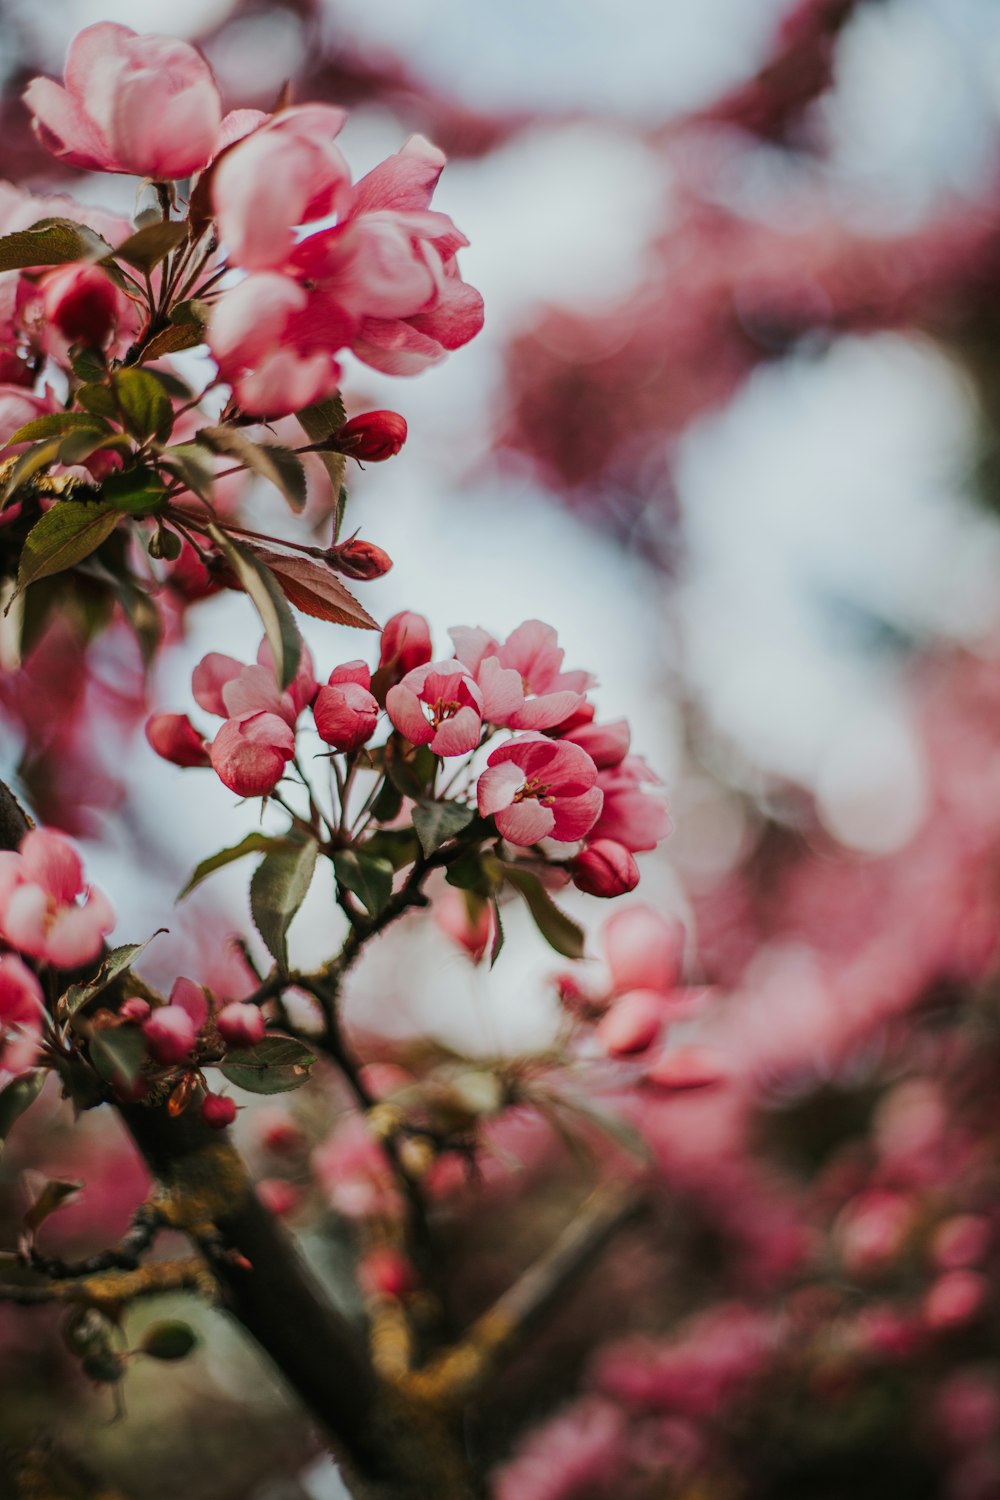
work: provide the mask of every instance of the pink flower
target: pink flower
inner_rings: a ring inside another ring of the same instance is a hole
[[[379,704],[370,691],[371,674],[365,662],[357,661],[338,667],[331,673],[328,685],[319,689],[312,707],[317,729],[324,742],[343,752],[351,753],[368,741],[374,731],[379,715]]]
[[[56,409],[56,403],[50,391],[43,396],[39,396],[17,385],[0,384],[0,445],[7,449],[8,440],[21,426]],[[17,445],[16,449],[10,449],[5,456],[22,451],[26,445]]]
[[[626,720],[619,720],[605,724],[585,723],[561,733],[560,737],[571,741],[586,750],[601,771],[619,765],[627,755],[630,743],[630,729]]]
[[[42,989],[36,977],[16,954],[0,954],[0,1069],[13,1074],[22,1073],[34,1065],[41,1037],[44,1008]]]
[[[639,870],[631,853],[621,845],[609,839],[599,839],[589,844],[573,859],[570,869],[574,885],[585,893],[604,898],[617,897],[635,888],[639,881]]]
[[[371,1135],[363,1118],[353,1114],[312,1152],[311,1165],[320,1187],[326,1194],[331,1207],[348,1218],[359,1219],[375,1217],[397,1218],[401,1210],[402,1202],[386,1157]]]
[[[637,989],[669,994],[676,989],[681,977],[685,938],[684,927],[675,920],[664,917],[646,904],[634,904],[608,918],[602,930],[602,942],[611,973],[612,993],[621,994]]]
[[[222,782],[240,797],[265,796],[271,792],[283,775],[286,764],[294,756],[295,736],[284,720],[272,713],[258,712],[229,719],[218,732],[210,750],[211,764]]]
[[[611,1056],[622,1056],[646,1050],[658,1037],[663,1026],[665,1015],[664,995],[648,990],[635,990],[617,1000],[597,1025],[596,1038]]]
[[[33,126],[42,145],[66,164],[88,169],[130,173],[159,180],[185,178],[204,166],[212,154],[221,121],[220,101],[211,71],[199,53],[187,43],[160,35],[139,36],[128,27],[103,21],[80,32],[69,45],[63,87],[46,78],[35,78],[24,93],[25,103],[34,116]]]
[[[208,1006],[203,990],[190,980],[180,976],[173,985],[169,1003],[154,1010],[142,1025],[149,1052],[155,1061],[164,1066],[173,1066],[188,1060],[198,1034],[208,1017]]]
[[[490,903],[446,884],[434,899],[432,915],[440,929],[467,953],[473,963],[479,963],[494,938],[494,924],[493,909]]]
[[[579,710],[584,702],[583,694],[593,679],[585,672],[562,673],[563,651],[557,644],[557,631],[540,621],[531,619],[519,625],[501,645],[480,628],[457,627],[450,632],[458,658],[474,676],[484,695],[484,718],[494,724],[524,730],[553,729]]]
[[[112,334],[119,310],[119,295],[113,283],[99,266],[76,263],[45,275],[40,285],[45,316],[69,342],[102,347]]]
[[[391,667],[402,675],[430,662],[433,654],[429,624],[424,616],[410,611],[403,611],[391,617],[382,630],[379,667],[383,669]]]
[[[602,795],[596,784],[598,771],[585,752],[573,745],[549,740],[540,735],[524,735],[496,748],[488,759],[488,769],[481,774],[476,789],[481,816],[494,816],[499,833],[511,843],[528,847],[547,837],[569,842],[583,838],[593,826],[601,811]]]
[[[395,456],[401,449],[407,438],[407,423],[401,415],[391,410],[377,410],[356,416],[342,426],[330,441],[337,451],[347,454],[359,461],[380,462]]]
[[[255,272],[219,298],[208,323],[208,339],[222,379],[230,384],[242,409],[252,415],[276,417],[293,412],[338,391],[342,370],[333,355],[346,343],[351,322],[335,308],[319,305],[316,298],[295,280],[272,271]]]
[[[114,913],[101,891],[84,886],[81,861],[72,846],[57,833],[35,828],[23,837],[18,853],[0,853],[0,933],[13,948],[67,970],[89,962],[100,954],[105,934],[114,926]]]
[[[258,1006],[241,1002],[232,1002],[224,1007],[217,1015],[216,1022],[220,1035],[227,1046],[242,1048],[253,1047],[264,1038],[266,1028],[264,1018]]]
[[[277,783],[294,753],[295,739],[294,729],[299,713],[312,699],[316,691],[311,659],[304,648],[296,678],[285,692],[279,691],[266,641],[260,645],[257,665],[247,666],[221,653],[210,653],[196,667],[192,680],[194,695],[202,709],[227,718],[209,749],[211,764],[225,785],[242,796],[267,795]]]
[[[209,766],[210,758],[202,736],[198,734],[187,715],[174,713],[163,713],[150,716],[145,728],[147,741],[156,753],[169,762],[182,767]]]
[[[594,832],[595,837],[611,838],[633,852],[653,849],[671,830],[664,798],[658,793],[641,790],[647,784],[658,784],[658,778],[639,757],[628,756],[616,766],[600,771],[599,783],[604,794],[604,808]]]
[[[444,756],[466,754],[478,745],[482,722],[482,694],[472,678],[456,660],[421,665],[407,673],[398,684],[389,689],[386,699],[386,708],[393,724],[412,744],[419,745],[428,744],[435,755]]]
[[[923,1303],[923,1315],[926,1325],[938,1331],[945,1331],[967,1324],[980,1312],[986,1302],[990,1288],[989,1282],[980,1273],[968,1270],[953,1270],[945,1273],[934,1282]]]
[[[201,1103],[201,1111],[204,1121],[213,1129],[221,1130],[226,1128],[235,1120],[237,1113],[237,1107],[234,1101],[228,1096],[206,1093]]]
[[[334,141],[347,116],[343,110],[322,104],[310,104],[283,110],[240,139],[219,162],[212,179],[212,199],[222,239],[232,261],[253,271],[280,268],[292,252],[295,227],[347,208],[350,196],[350,169]]]

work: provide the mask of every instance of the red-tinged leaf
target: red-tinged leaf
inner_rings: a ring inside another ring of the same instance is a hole
[[[330,569],[322,562],[302,556],[284,556],[244,540],[243,545],[262,561],[276,577],[287,600],[306,614],[330,622],[366,629],[379,629],[378,624]]]

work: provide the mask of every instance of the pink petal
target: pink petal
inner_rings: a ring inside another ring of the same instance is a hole
[[[72,902],[82,889],[83,881],[82,865],[79,856],[67,841],[55,833],[42,829],[34,829],[25,835],[20,844],[23,878],[30,883],[40,886],[46,894],[58,902]]]
[[[592,787],[580,796],[569,798],[557,798],[553,805],[554,820],[553,837],[559,841],[570,842],[583,838],[595,824],[600,813],[603,801],[603,792],[597,787]]]
[[[24,102],[33,116],[33,129],[42,146],[64,163],[87,170],[113,170],[114,163],[101,134],[70,93],[48,78],[38,77],[29,83],[24,94]]]
[[[241,796],[265,795],[272,790],[283,774],[285,765],[294,753],[295,736],[285,720],[274,714],[262,713],[243,719],[229,719],[220,729],[210,749],[212,765],[224,784]]]
[[[401,150],[378,165],[356,183],[352,191],[349,212],[350,217],[382,209],[404,210],[424,209],[428,206],[446,160],[445,154],[420,135],[413,135]]]
[[[614,991],[619,994],[632,989],[652,990],[665,994],[675,989],[681,977],[685,937],[684,927],[676,919],[665,917],[647,905],[637,903],[610,917],[603,929],[602,940],[611,972]]]
[[[507,808],[502,809],[495,814],[496,825],[501,835],[511,843],[521,846],[530,846],[551,835],[555,821],[552,809],[533,799],[526,799]]]
[[[45,937],[45,958],[57,968],[70,969],[97,959],[102,950],[104,935],[113,922],[108,904],[103,899],[97,905],[77,906],[66,906],[57,911],[49,924]]]
[[[222,692],[225,685],[238,676],[244,669],[244,664],[229,656],[214,652],[206,655],[194,670],[192,678],[192,689],[195,700],[201,708],[210,713],[226,718],[228,714]]]
[[[192,1022],[196,1031],[200,1030],[208,1016],[208,1004],[203,988],[187,978],[178,976],[171,989],[169,1003],[171,1007],[178,1007],[186,1013]]]
[[[542,730],[554,727],[564,721],[580,707],[582,700],[581,695],[571,692],[558,692],[527,699],[508,721],[512,728],[528,730]]]
[[[479,741],[482,723],[481,715],[473,707],[463,706],[452,716],[441,723],[430,742],[431,749],[435,755],[444,756],[465,754],[475,748]]]
[[[481,661],[477,674],[477,681],[483,696],[483,718],[491,723],[504,726],[515,724],[524,706],[524,691],[521,676],[514,670],[501,667],[498,658],[492,654]]]
[[[488,768],[480,775],[477,785],[477,799],[480,814],[486,818],[511,805],[516,794],[524,784],[524,774],[517,765],[509,763],[502,763]]]
[[[12,894],[3,916],[3,935],[10,945],[21,952],[40,958],[46,955],[46,929],[49,912],[49,903],[45,893],[38,885],[20,885]]]
[[[273,671],[259,664],[243,667],[238,675],[223,684],[221,694],[227,717],[234,718],[261,712],[276,714],[283,717],[281,696]]]
[[[356,660],[339,666],[332,671],[328,680],[329,685],[351,683],[357,684],[366,690],[370,690],[371,680],[370,669],[364,661]]]
[[[413,744],[420,745],[429,743],[434,735],[434,731],[424,714],[420,700],[412,689],[401,683],[389,689],[386,698],[386,709],[395,728]]]
[[[613,1056],[621,1056],[645,1050],[658,1038],[664,1022],[664,1002],[662,996],[648,990],[635,990],[616,1001],[596,1027],[596,1036],[603,1047]]]

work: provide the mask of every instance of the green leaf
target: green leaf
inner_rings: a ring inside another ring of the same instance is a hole
[[[211,501],[214,482],[214,469],[203,449],[193,442],[168,448],[161,454],[160,461],[163,467],[180,480],[195,494],[204,501]]]
[[[166,491],[162,479],[152,470],[142,466],[113,475],[103,482],[101,489],[102,501],[113,507],[114,511],[135,516],[145,516],[155,513],[164,503]]]
[[[324,562],[299,555],[283,555],[249,541],[244,544],[275,576],[286,598],[299,609],[313,617],[357,628],[379,629],[376,622]]]
[[[71,411],[49,413],[28,422],[11,435],[6,446],[13,446],[21,443],[68,433],[80,428],[106,432],[110,430],[106,423],[91,413]]]
[[[140,1072],[147,1055],[145,1041],[142,1033],[136,1026],[124,1025],[94,1031],[89,1040],[89,1053],[91,1062],[98,1075],[109,1083],[129,1087],[134,1083]]]
[[[132,368],[119,371],[111,378],[122,419],[127,430],[141,442],[153,437],[162,443],[169,436],[174,420],[172,404],[161,382],[149,371]]]
[[[364,849],[367,854],[388,861],[396,872],[414,863],[420,854],[419,842],[412,827],[401,829],[380,829],[364,842]]]
[[[47,440],[37,443],[18,456],[4,484],[3,492],[0,498],[0,509],[4,508],[11,500],[19,488],[35,475],[57,461],[61,442],[60,438],[54,437]]]
[[[139,229],[121,244],[114,249],[113,256],[142,271],[150,271],[188,236],[188,224],[182,221],[158,220]]]
[[[16,593],[20,592],[33,581],[71,568],[95,551],[110,535],[120,519],[120,513],[109,505],[89,504],[64,500],[59,502],[44,514],[28,534],[21,554]]]
[[[310,840],[293,850],[268,854],[254,873],[250,885],[250,900],[253,919],[269,951],[282,969],[288,969],[287,932],[290,924],[306,896],[314,874],[318,850],[315,840]]]
[[[172,325],[162,330],[152,338],[142,351],[141,360],[147,362],[158,359],[165,355],[180,352],[197,347],[205,342],[205,331],[202,325],[191,323]]]
[[[85,225],[64,218],[47,218],[38,221],[34,226],[3,236],[0,240],[0,271],[6,271],[67,263],[79,260],[98,260],[111,253],[111,247],[95,232]]]
[[[52,1179],[46,1182],[26,1213],[23,1222],[31,1240],[38,1229],[45,1219],[83,1188],[83,1182],[78,1180]]]
[[[121,945],[111,950],[104,959],[93,979],[85,984],[75,984],[68,987],[59,999],[57,1013],[59,1020],[65,1020],[72,1016],[84,1005],[101,993],[120,975],[131,966],[156,935],[168,931],[162,927],[143,943]]]
[[[333,522],[333,543],[336,544],[339,540],[346,512],[348,497],[348,490],[340,484]],[[339,455],[343,460],[345,455]]]
[[[415,801],[425,800],[437,770],[438,761],[425,745],[414,749],[399,733],[393,733],[385,744],[385,765],[386,773],[394,786],[405,796]]]
[[[38,1068],[21,1074],[10,1081],[0,1092],[0,1149],[16,1121],[30,1106],[42,1091],[49,1070]]]
[[[58,457],[60,463],[68,466],[85,462],[95,452],[101,450],[117,450],[127,457],[132,453],[131,440],[123,434],[110,432],[105,428],[90,427],[78,429],[65,435],[61,440]]]
[[[299,458],[291,449],[281,445],[256,443],[236,428],[218,426],[205,428],[198,432],[196,440],[215,453],[233,457],[252,472],[274,484],[284,496],[293,510],[299,511],[304,507],[306,496],[306,481],[304,468]]]
[[[523,897],[540,933],[555,951],[570,959],[579,959],[584,955],[585,935],[583,929],[554,903],[537,876],[516,866],[504,864],[504,877]]]
[[[458,858],[449,862],[445,874],[446,882],[457,888],[485,899],[493,896],[500,882],[490,867],[495,863],[492,859],[485,860],[478,850],[470,848]]]
[[[109,386],[99,381],[82,385],[78,390],[76,397],[79,404],[91,415],[120,421],[121,417],[114,395]]]
[[[346,422],[346,413],[342,399],[338,396],[317,402],[297,413],[297,419],[311,442],[321,442],[337,431]],[[346,456],[340,453],[322,452],[317,455],[326,469],[334,492],[338,497],[333,540],[338,541],[347,495],[343,487],[343,480],[346,467]]]
[[[376,918],[391,898],[394,872],[392,863],[388,859],[359,850],[349,849],[336,852],[333,860],[338,884],[359,897],[371,917]]]
[[[396,786],[386,777],[383,781],[371,809],[371,815],[376,822],[382,824],[394,822],[401,812],[403,800],[402,794]]]
[[[279,585],[270,570],[255,556],[225,533],[220,526],[213,523],[208,526],[209,534],[232,569],[260,616],[271,651],[275,671],[281,690],[288,688],[295,677],[301,656],[302,642],[293,617]]]
[[[231,1083],[251,1093],[270,1094],[289,1091],[303,1085],[308,1079],[310,1070],[317,1058],[300,1041],[280,1036],[269,1036],[252,1048],[231,1050],[220,1067],[220,1072]]]
[[[157,604],[148,591],[126,578],[119,578],[115,585],[118,599],[139,646],[144,666],[148,671],[155,659],[163,633],[163,620]],[[173,533],[164,533],[170,537]]]
[[[84,347],[73,354],[71,360],[71,367],[76,378],[83,382],[102,382],[108,374],[106,358],[103,351],[88,347]]]
[[[139,1347],[139,1351],[155,1359],[163,1361],[175,1361],[186,1357],[197,1346],[198,1340],[194,1330],[185,1322],[178,1320],[162,1320],[151,1325],[144,1331]]]
[[[496,963],[504,944],[505,935],[501,917],[499,902],[495,894],[492,898],[494,925],[494,939],[491,947],[490,962],[491,969]]]
[[[177,897],[178,902],[183,899],[210,874],[249,854],[259,852],[287,852],[300,847],[289,840],[254,832],[248,835],[236,845],[225,848],[200,862]]]
[[[473,808],[458,802],[423,801],[413,809],[412,818],[413,825],[416,830],[425,856],[429,857],[443,844],[466,828],[473,820],[476,814]]]

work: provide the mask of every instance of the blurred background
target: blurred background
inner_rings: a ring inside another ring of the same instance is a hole
[[[597,674],[599,717],[631,719],[634,746],[666,784],[674,833],[644,864],[639,900],[685,924],[687,983],[703,992],[675,1027],[678,1051],[702,1065],[658,1090],[612,1070],[581,1088],[652,1150],[662,1211],[627,1235],[474,1427],[469,1441],[495,1458],[499,1500],[891,1496],[989,1500],[1000,1495],[1000,1184],[996,959],[1000,924],[1000,152],[1000,17],[992,0],[627,0],[471,5],[460,0],[145,0],[2,1],[0,174],[37,192],[64,190],[128,213],[135,184],[66,176],[33,142],[19,93],[36,72],[59,75],[69,37],[97,19],[184,36],[205,50],[229,106],[271,107],[289,78],[296,98],[349,106],[342,144],[356,177],[419,131],[450,155],[435,201],[469,236],[461,271],[485,295],[487,328],[470,347],[411,383],[349,368],[348,409],[398,408],[411,426],[403,456],[356,481],[351,517],[396,563],[363,597],[380,620],[405,607],[428,614],[443,655],[448,625],[482,625],[501,636],[527,617],[556,625],[570,665]],[[46,817],[82,838],[92,876],[115,896],[121,941],[147,935],[196,861],[248,828],[225,789],[157,761],[140,737],[144,705],[187,709],[191,666],[211,647],[250,660],[258,643],[243,600],[229,596],[200,603],[148,690],[128,645],[110,634],[89,651],[86,688],[105,737],[56,732],[66,640],[44,661],[1,674],[5,763]],[[137,1364],[126,1385],[129,1422],[110,1426],[108,1394],[82,1388],[30,1319],[3,1312],[22,1419],[38,1420],[54,1380],[73,1392],[62,1425],[140,1500],[179,1493],[248,1500],[333,1500],[336,1473],[253,1356],[217,1318],[203,1350],[168,1379]],[[383,1053],[424,1081],[458,1052],[472,1068],[546,1045],[560,1022],[554,955],[515,917],[499,966],[487,974],[426,920],[387,940],[358,971],[349,1001],[358,1034],[390,1036]],[[510,1243],[490,1239],[468,1184],[441,1187],[458,1314],[481,1307],[617,1149],[605,1129],[590,1130],[584,1162],[534,1116],[500,1121],[484,1190],[509,1209]],[[246,1109],[239,1126],[259,1172],[345,1297],[352,1240],[336,1210],[337,1100],[297,1101],[294,1126]],[[142,1192],[141,1176],[103,1120],[75,1130],[47,1097],[45,1121],[5,1164],[9,1199],[24,1166],[56,1164],[107,1178],[61,1215],[66,1245],[104,1244]],[[149,977],[235,984],[214,935],[246,924],[240,869],[220,876],[149,955]],[[331,948],[330,894],[317,888],[295,928],[302,963]],[[345,630],[321,625],[307,636],[323,671],[367,648]],[[569,895],[565,905],[594,932],[583,984],[604,983],[596,903]],[[418,1059],[409,1038],[431,1035],[441,1051]],[[191,1424],[192,1403],[212,1403],[213,1422]]]

